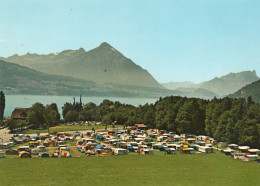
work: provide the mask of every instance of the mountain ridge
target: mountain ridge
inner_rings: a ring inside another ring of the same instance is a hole
[[[31,54],[28,53],[22,56],[16,55],[11,56],[7,58],[0,58],[1,59],[9,62],[18,64],[45,73],[59,75],[63,75],[75,78],[80,79],[90,80],[96,82],[103,82],[116,84],[120,85],[128,85],[158,88],[163,88],[153,77],[149,72],[133,62],[132,60],[126,57],[121,53],[109,44],[104,42],[97,47],[93,49],[86,52],[83,48],[76,50],[67,50],[57,53],[52,53],[47,55]]]
[[[0,89],[6,93],[4,94],[15,95],[23,94],[32,95],[58,95],[75,96],[81,94],[85,96],[101,96],[114,97],[112,96],[121,97],[146,97],[157,98],[161,96],[171,95],[173,93],[165,89],[155,88],[149,88],[134,86],[121,85],[109,84],[111,83],[103,84],[98,84],[95,82],[87,80],[71,78],[66,76],[58,75],[54,75],[48,74],[41,72],[16,64],[0,60]]]
[[[185,91],[185,89],[201,89],[209,91],[212,93],[215,93],[219,97],[223,97],[227,95],[231,94],[235,92],[244,86],[256,81],[260,79],[257,75],[255,70],[251,71],[244,71],[236,73],[231,72],[230,74],[224,75],[220,77],[216,77],[208,81],[206,81],[196,84],[192,82],[173,82],[161,84],[165,87],[172,90],[180,90]]]

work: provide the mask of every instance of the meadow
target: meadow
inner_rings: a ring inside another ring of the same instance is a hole
[[[57,132],[62,132],[75,131],[92,130],[93,127],[96,130],[101,129],[105,129],[105,126],[100,126],[96,125],[92,126],[88,126],[72,125],[71,126],[65,125],[57,125],[59,126],[51,127],[49,129],[50,133]],[[30,129],[26,131],[23,133],[28,134],[35,134],[39,132],[40,133],[47,133],[48,131],[48,129],[36,130]],[[121,129],[124,126],[122,125],[115,125],[116,129],[117,127]],[[112,128],[112,125],[107,125],[107,129]]]
[[[72,154],[73,158],[54,158],[42,159],[38,158],[24,159],[20,159],[15,156],[8,156],[4,159],[0,159],[0,185],[95,185],[99,184],[110,185],[260,185],[260,166],[255,162],[243,162],[239,160],[235,160],[228,156],[221,155],[217,150],[214,154],[174,155],[165,155],[164,153],[156,151],[154,155],[149,155],[143,156],[129,153],[129,155],[115,156],[111,155],[101,156],[83,157],[85,155],[77,152],[76,148],[72,147]],[[80,158],[76,158],[77,155],[81,156]]]

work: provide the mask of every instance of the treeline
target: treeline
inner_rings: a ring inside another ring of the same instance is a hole
[[[154,104],[147,104],[136,107],[131,105],[105,100],[98,106],[91,102],[81,106],[81,103],[66,103],[63,108],[63,116],[66,122],[79,121],[102,121],[103,124],[110,124],[116,121],[117,124],[128,126],[138,123],[143,123],[158,128],[187,134],[206,135],[213,137],[218,141],[224,141],[228,143],[235,143],[241,145],[248,145],[251,147],[260,148],[260,104],[253,102],[250,96],[248,100],[242,99],[235,99],[229,98],[217,99],[215,98],[211,101],[194,98],[190,98],[175,96],[171,96],[159,100]]]
[[[44,105],[40,103],[36,103],[32,105],[32,106],[29,110],[26,117],[26,120],[19,120],[11,119],[6,121],[6,126],[13,132],[17,129],[32,128],[30,129],[47,128],[57,125],[60,121],[60,113],[58,112],[58,108],[56,103],[53,103],[49,105],[44,106]]]

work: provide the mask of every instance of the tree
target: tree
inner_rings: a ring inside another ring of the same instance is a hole
[[[45,110],[46,112],[45,116],[46,124],[49,126],[47,127],[54,126],[60,121],[60,116],[57,105],[56,103],[51,103],[53,104],[47,105]]]
[[[88,103],[83,106],[83,110],[89,110],[94,109],[98,106],[95,104],[96,103],[90,102]]]
[[[74,108],[73,104],[66,102],[62,108],[62,112],[63,118],[65,118],[67,113],[71,110],[75,109]]]
[[[5,107],[5,96],[2,90],[0,93],[0,123],[3,119]]]
[[[111,124],[112,123],[111,116],[109,115],[105,115],[102,119],[102,123],[106,124],[107,125]]]
[[[20,127],[17,125],[17,121],[13,119],[10,119],[5,122],[5,126],[9,128],[8,129],[12,132],[10,133],[14,133],[14,131],[18,128]]]
[[[77,111],[71,110],[69,111],[68,112],[65,117],[65,119],[64,117],[65,122],[71,122],[79,120],[78,119],[79,113]]]
[[[29,110],[27,115],[27,119],[29,124],[32,128],[37,128],[46,126],[44,125],[46,122],[46,113],[44,105],[40,103],[35,103]]]

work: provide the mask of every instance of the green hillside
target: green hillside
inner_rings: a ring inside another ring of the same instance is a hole
[[[253,100],[259,103],[260,103],[260,80],[259,80],[255,82],[254,82],[251,84],[247,85],[234,93],[230,95],[229,96],[229,97],[236,98],[243,98],[247,99],[250,96],[252,96]]]

